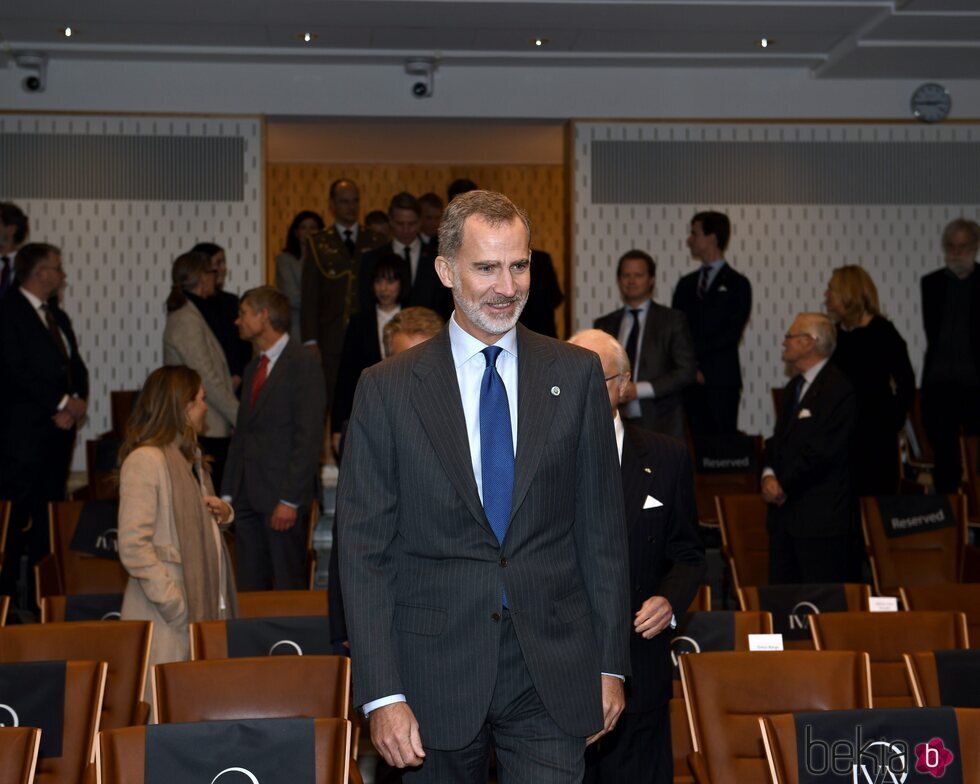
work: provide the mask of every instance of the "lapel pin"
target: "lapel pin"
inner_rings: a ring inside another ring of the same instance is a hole
[[[553,386],[550,391],[552,395],[556,397],[560,395],[560,388],[557,386]]]
[[[648,467],[644,467],[644,472],[648,474],[652,474],[652,469]]]

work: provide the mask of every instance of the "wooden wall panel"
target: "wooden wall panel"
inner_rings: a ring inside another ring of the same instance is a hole
[[[268,241],[267,275],[270,282],[274,280],[274,258],[278,254],[293,216],[303,209],[317,210],[328,223],[331,218],[327,204],[328,184],[340,177],[348,177],[360,186],[362,215],[375,209],[386,210],[389,199],[396,192],[406,190],[416,195],[431,191],[445,198],[446,188],[452,180],[464,177],[474,180],[482,187],[502,192],[528,212],[532,226],[532,246],[551,252],[563,290],[567,292],[568,268],[565,244],[566,192],[564,167],[559,165],[413,165],[272,163],[267,166],[266,186],[268,205],[266,226]],[[557,315],[560,332],[564,322],[563,310],[559,310]]]

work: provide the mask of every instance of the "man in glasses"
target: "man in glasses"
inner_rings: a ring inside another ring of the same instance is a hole
[[[854,389],[840,370],[828,361],[836,347],[836,329],[826,314],[802,313],[796,317],[784,339],[782,360],[796,373],[785,389],[773,436],[767,440],[761,490],[767,504],[770,545],[769,584],[845,582],[857,580],[860,560],[858,518],[851,481],[850,455],[857,413]]]

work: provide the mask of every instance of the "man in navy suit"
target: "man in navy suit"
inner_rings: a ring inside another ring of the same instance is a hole
[[[50,244],[32,243],[20,247],[15,260],[16,287],[8,291],[0,304],[0,425],[0,496],[12,500],[8,542],[0,592],[13,595],[21,555],[28,554],[30,567],[48,551],[47,503],[64,499],[77,425],[87,413],[88,371],[79,354],[77,340],[68,316],[59,308],[55,296],[66,281],[60,250]]]
[[[698,212],[692,219],[687,244],[693,257],[701,263],[701,269],[682,277],[674,292],[672,307],[686,313],[693,338],[698,365],[695,383],[686,391],[686,407],[690,429],[693,435],[734,434],[737,430],[738,411],[742,385],[738,347],[751,310],[751,286],[747,278],[735,271],[723,258],[731,232],[729,218],[719,211]]]
[[[630,364],[624,347],[605,331],[596,329],[579,332],[569,342],[596,352],[600,357],[612,411],[619,450],[629,547],[630,603],[634,630],[630,637],[631,676],[626,685],[627,705],[617,727],[586,753],[588,784],[672,784],[673,764],[670,730],[669,701],[672,694],[672,674],[669,655],[670,629],[674,616],[682,616],[692,602],[706,569],[704,549],[698,532],[691,459],[684,445],[676,439],[623,422],[618,409],[630,382]]]

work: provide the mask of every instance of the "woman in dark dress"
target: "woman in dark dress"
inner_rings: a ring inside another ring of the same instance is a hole
[[[867,272],[859,266],[847,265],[834,270],[825,295],[826,311],[838,326],[837,347],[831,359],[848,376],[857,393],[858,423],[854,446],[855,488],[859,495],[889,495],[897,493],[900,467],[897,436],[903,427],[914,397],[915,381],[905,342],[890,321],[881,315],[876,287]]]

